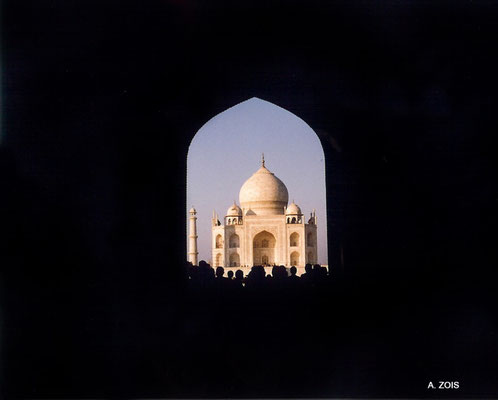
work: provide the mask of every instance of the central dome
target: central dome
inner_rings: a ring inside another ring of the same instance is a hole
[[[286,207],[288,202],[288,192],[284,183],[265,167],[263,158],[261,168],[252,175],[241,187],[239,195],[239,201],[246,214],[250,211],[257,215],[267,215],[284,214],[284,207]]]

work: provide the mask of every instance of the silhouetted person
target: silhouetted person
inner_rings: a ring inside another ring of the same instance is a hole
[[[227,289],[232,292],[234,289],[235,288],[234,273],[231,269],[227,273],[227,278],[225,279],[226,283],[225,286],[227,286]]]
[[[234,278],[235,286],[235,287],[239,288],[243,287],[244,280],[243,271],[241,270],[237,270],[235,274],[235,280]]]
[[[224,268],[220,266],[219,265],[216,269],[216,278],[223,278],[224,272]]]
[[[281,265],[279,265],[273,267],[272,272],[273,277],[279,280],[285,279],[287,276],[288,275],[285,266]]]
[[[290,269],[290,276],[288,277],[288,281],[291,286],[292,284],[292,287],[297,287],[295,286],[299,285],[301,278],[297,276],[297,268],[294,266],[293,265]]]
[[[214,280],[214,271],[212,267],[206,262],[202,259],[199,263],[198,272],[200,285],[204,287],[211,286]]]
[[[309,285],[312,283],[313,279],[312,280],[313,269],[312,265],[308,263],[308,264],[305,265],[305,273],[301,275],[302,282],[308,285]]]
[[[273,265],[271,275],[269,273],[267,276],[267,283],[271,286],[273,286],[278,283],[279,276],[278,275],[278,267],[275,265]]]
[[[272,282],[272,287],[276,288],[280,288],[284,286],[286,284],[287,272],[286,268],[282,265],[275,265],[272,269],[272,277],[271,284]]]
[[[216,275],[215,282],[216,282],[218,287],[226,287],[228,283],[228,278],[224,277],[224,268],[220,266],[219,265],[216,269]]]
[[[326,269],[321,267],[321,265],[317,264],[316,263],[313,267],[313,276],[315,281],[317,282],[321,282],[325,280],[326,276]]]
[[[246,282],[248,287],[253,288],[262,287],[266,275],[264,267],[261,265],[257,265],[252,267],[247,277],[247,282]]]

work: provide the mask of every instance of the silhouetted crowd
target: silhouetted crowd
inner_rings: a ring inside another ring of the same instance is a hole
[[[215,288],[238,289],[247,288],[248,290],[256,288],[301,288],[318,287],[326,285],[331,282],[331,275],[327,268],[317,264],[305,264],[305,272],[300,276],[297,275],[297,269],[294,265],[288,269],[282,265],[274,265],[270,274],[266,274],[264,265],[257,265],[252,267],[246,277],[240,268],[234,272],[231,268],[225,275],[225,268],[219,266],[215,269],[211,265],[204,261],[200,261],[198,267],[189,262],[186,263],[186,276],[189,288]]]

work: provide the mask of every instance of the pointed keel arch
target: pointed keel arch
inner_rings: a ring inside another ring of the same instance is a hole
[[[275,236],[271,233],[265,230],[263,230],[254,236],[253,241],[253,265],[264,265],[262,264],[270,265],[274,264],[276,261],[275,247],[277,242]]]
[[[248,230],[248,225],[264,212],[270,218],[278,211],[282,218],[280,227],[273,233],[277,245],[265,261],[270,264],[274,261],[290,267],[290,234],[295,231],[299,232],[298,246],[293,246],[292,250],[300,253],[300,263],[303,264],[308,253],[305,248],[307,217],[297,218],[295,214],[285,215],[287,202],[270,206],[250,198],[245,207],[238,201],[243,214],[239,217],[221,212],[218,219],[225,224],[213,224],[210,217],[214,206],[218,213],[233,203],[243,182],[253,174],[258,164],[281,180],[306,214],[315,208],[317,216],[315,228],[321,254],[318,258],[322,264],[327,264],[327,245],[325,169],[323,148],[317,135],[303,120],[284,108],[259,98],[253,97],[225,110],[212,118],[202,126],[192,140],[189,148],[187,160],[187,202],[196,204],[198,211],[199,260],[215,259],[214,252],[221,249],[224,253],[223,260],[226,267],[230,262],[230,255],[235,249],[230,242],[231,235],[236,234],[240,237],[238,252],[241,265],[251,265],[264,262],[261,251],[270,251],[270,239],[267,244],[262,238],[260,245],[269,247],[255,247]],[[211,246],[218,234],[223,238],[222,247]],[[286,222],[292,223],[292,232]],[[259,255],[255,258],[254,249]]]

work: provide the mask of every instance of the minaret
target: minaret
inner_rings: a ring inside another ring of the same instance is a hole
[[[197,218],[196,215],[197,213],[194,207],[192,207],[189,212],[190,215],[189,220],[189,246],[188,261],[194,265],[198,265],[198,261],[197,240],[198,236],[197,235],[196,222]]]

